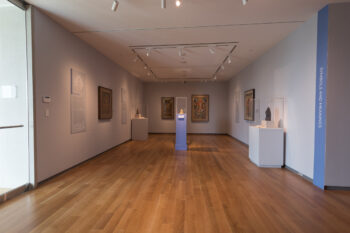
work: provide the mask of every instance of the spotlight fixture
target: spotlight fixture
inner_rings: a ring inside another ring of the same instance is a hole
[[[146,71],[148,67],[146,66],[144,66],[144,68]]]
[[[221,65],[221,69],[224,70],[225,69],[224,65]]]
[[[135,62],[135,64],[138,60],[138,57],[136,55],[135,58],[134,57],[133,62]]]
[[[231,57],[229,55],[227,62],[229,64],[233,63],[232,62]]]
[[[180,7],[182,4],[182,0],[176,0],[175,3],[176,7]]]
[[[147,48],[146,56],[149,57],[151,53],[151,49],[153,48]]]
[[[215,54],[215,51],[212,46],[209,46],[208,49],[211,54]]]
[[[161,8],[164,9],[166,8],[166,0],[161,0]]]
[[[242,0],[243,7],[244,6],[248,3],[248,0]]]
[[[111,10],[114,11],[116,11],[119,5],[119,1],[117,0],[113,0],[112,6]]]
[[[147,72],[147,76],[150,76],[152,74],[149,72]]]
[[[214,77],[214,80],[218,79],[217,78],[216,74]]]

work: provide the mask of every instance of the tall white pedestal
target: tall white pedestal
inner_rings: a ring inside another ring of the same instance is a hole
[[[254,126],[250,126],[249,131],[249,157],[251,161],[260,167],[282,167],[284,163],[284,130],[281,128],[261,128]]]
[[[148,138],[148,118],[134,118],[136,119],[132,119],[132,140],[141,140],[141,141],[149,139]]]

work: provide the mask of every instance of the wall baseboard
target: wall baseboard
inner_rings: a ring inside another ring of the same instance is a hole
[[[0,195],[0,204],[9,200],[27,191],[28,191],[29,184],[24,184],[26,185],[23,185],[17,188],[11,190],[5,193]]]
[[[240,143],[245,146],[249,148],[249,145],[240,140],[233,136],[229,134],[225,134],[227,135]]]
[[[227,133],[186,133],[189,135],[227,135]],[[149,134],[170,134],[174,135],[177,133],[167,132],[149,132]]]
[[[49,181],[50,180],[72,169],[85,163],[96,158],[101,155],[118,147],[126,143],[131,141],[132,140],[131,138],[121,143],[106,150],[92,157],[82,161],[73,166],[70,167],[54,175],[43,180],[38,183],[38,186]]]
[[[161,132],[149,132],[149,134],[156,134],[154,135],[161,134],[170,134],[174,135],[177,133],[173,133]]]
[[[290,167],[286,165],[284,165],[284,169],[285,168],[290,171],[300,176],[306,180],[312,183],[313,183],[313,179],[305,175]]]
[[[350,191],[350,187],[336,186],[325,186],[325,190],[337,190]]]

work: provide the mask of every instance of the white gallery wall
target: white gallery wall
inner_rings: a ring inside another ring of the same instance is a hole
[[[248,143],[248,130],[251,123],[244,120],[244,109],[243,105],[244,97],[244,91],[255,88],[256,98],[262,102],[268,99],[281,97],[285,97],[284,126],[286,133],[286,144],[285,148],[286,152],[285,164],[291,168],[313,179],[314,155],[315,99],[316,73],[317,20],[317,15],[315,15],[294,32],[266,53],[231,80],[228,101],[229,110],[228,133],[232,136],[245,143]],[[264,120],[265,114],[265,109],[261,109],[260,118]]]
[[[175,133],[175,120],[161,120],[161,97],[187,97],[188,125],[188,133],[209,133],[218,134],[227,133],[227,95],[228,93],[227,82],[212,82],[202,83],[196,82],[196,83],[191,82],[187,83],[144,83],[144,93],[145,103],[149,120],[149,132],[154,133]],[[191,96],[198,94],[209,94],[209,122],[205,122],[197,123],[191,122]]]
[[[8,126],[23,125],[23,127],[19,128],[4,129],[0,130],[0,188],[15,188],[28,183],[29,179],[28,175],[29,171],[28,140],[28,124],[27,91],[27,79],[26,40],[26,33],[25,12],[17,7],[10,5],[0,6],[0,127]],[[14,89],[14,93],[8,92],[8,88]]]
[[[53,21],[34,7],[33,12],[33,56],[35,95],[35,115],[37,175],[39,182],[128,140],[131,138],[131,116],[135,114],[137,108],[142,107],[143,89],[143,84],[123,69]],[[71,89],[70,73],[72,68],[86,74],[86,132],[71,134],[70,93]],[[113,120],[98,121],[98,86],[102,86],[113,90]],[[127,124],[121,124],[121,88],[126,89],[127,103]],[[51,96],[51,103],[42,103],[42,96]],[[45,116],[49,110],[49,117]]]

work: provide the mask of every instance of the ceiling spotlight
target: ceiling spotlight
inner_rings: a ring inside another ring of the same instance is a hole
[[[144,69],[147,70],[147,66],[144,66]]]
[[[248,3],[248,0],[242,0],[243,7],[244,6]]]
[[[138,57],[136,56],[133,60],[133,62],[137,62],[138,61]]]
[[[225,69],[224,65],[221,65],[221,69],[224,70]]]
[[[147,76],[150,76],[152,74],[149,72],[147,72]]]
[[[229,64],[233,63],[232,62],[231,58],[230,57],[229,55],[227,62]]]
[[[208,48],[210,53],[213,54],[215,54],[215,51],[212,46],[209,46]]]
[[[117,0],[113,0],[112,6],[111,10],[114,11],[116,11],[119,5],[119,1]]]
[[[176,7],[180,7],[182,4],[182,0],[176,0],[175,3]]]
[[[166,0],[161,0],[161,8],[164,9],[166,8]]]
[[[217,78],[216,74],[214,77],[214,80],[218,79]]]
[[[147,48],[146,56],[148,57],[149,55],[150,57],[151,51],[152,48]]]

